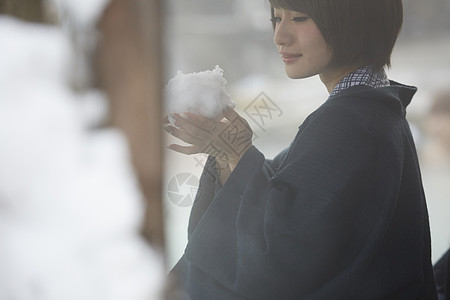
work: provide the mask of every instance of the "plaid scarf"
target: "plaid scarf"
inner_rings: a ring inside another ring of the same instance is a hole
[[[369,66],[365,66],[345,76],[336,86],[330,94],[330,96],[336,95],[342,91],[347,89],[353,86],[363,85],[375,88],[389,86],[390,83],[384,70],[375,71],[373,67]]]

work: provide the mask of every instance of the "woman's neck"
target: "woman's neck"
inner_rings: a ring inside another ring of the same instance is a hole
[[[360,66],[351,66],[353,67],[348,67],[336,69],[328,70],[330,71],[325,71],[319,74],[320,78],[322,82],[325,86],[330,94],[339,82],[347,75],[357,70]]]

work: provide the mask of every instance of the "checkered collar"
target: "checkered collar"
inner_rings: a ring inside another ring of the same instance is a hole
[[[371,66],[365,66],[345,76],[336,86],[330,94],[331,97],[353,86],[363,85],[375,88],[389,86],[390,83],[384,70],[377,71]]]

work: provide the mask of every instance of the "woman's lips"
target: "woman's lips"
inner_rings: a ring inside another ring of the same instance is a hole
[[[280,52],[280,54],[282,57],[283,62],[287,63],[291,63],[293,62],[302,56],[301,54],[293,54],[282,52]]]

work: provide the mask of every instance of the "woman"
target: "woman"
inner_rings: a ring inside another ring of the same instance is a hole
[[[230,108],[224,111],[224,120],[218,122],[195,115],[176,116],[176,127],[167,125],[166,130],[191,146],[170,145],[173,150],[187,154],[203,152],[211,154],[201,178],[200,188],[191,215],[189,227],[189,241],[184,254],[174,269],[186,294],[194,299],[437,299],[430,256],[430,242],[428,217],[414,144],[404,111],[417,89],[387,80],[384,67],[390,65],[390,56],[402,23],[402,0],[271,0],[274,38],[289,77],[296,79],[319,75],[331,96],[303,122],[291,146],[272,160],[267,160],[262,153],[251,144],[251,132],[246,121]]]

